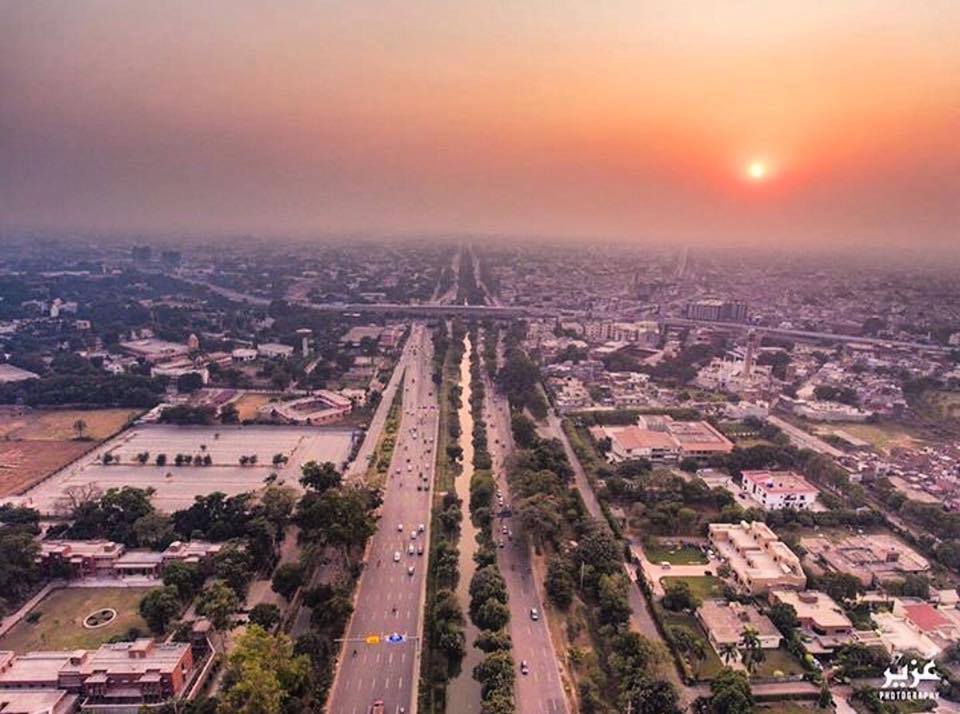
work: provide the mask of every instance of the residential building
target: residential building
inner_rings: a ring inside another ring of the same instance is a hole
[[[836,543],[824,536],[805,537],[800,539],[800,544],[807,552],[806,557],[814,566],[855,576],[866,587],[892,580],[902,579],[904,575],[924,572],[930,569],[929,561],[907,545],[892,535],[881,533],[877,534],[849,536]]]
[[[799,559],[776,535],[764,522],[741,522],[737,524],[715,523],[709,525],[708,537],[714,547],[730,566],[734,579],[749,593],[753,595],[764,593],[772,588],[788,588],[801,589],[805,587],[806,581]]]
[[[752,629],[756,634],[763,649],[775,649],[779,647],[782,637],[773,623],[754,606],[720,600],[711,599],[703,602],[696,613],[707,634],[711,644],[719,653],[725,646],[738,646],[742,638],[745,629]]]
[[[799,510],[809,510],[814,504],[819,492],[802,476],[791,471],[750,470],[742,472],[744,489],[768,510],[781,510],[787,508]]]
[[[63,564],[69,566],[73,577],[111,577],[114,573],[113,567],[115,562],[125,551],[125,547],[121,544],[103,539],[97,540],[61,540],[41,541],[39,559],[44,565]]]
[[[811,590],[800,591],[784,589],[771,589],[767,595],[772,604],[784,604],[792,606],[796,612],[800,627],[805,635],[806,647],[812,654],[827,654],[855,639],[853,625],[840,606],[828,595],[822,592]]]

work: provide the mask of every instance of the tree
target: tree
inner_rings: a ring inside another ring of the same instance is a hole
[[[657,679],[653,679],[643,676],[632,682],[621,697],[622,711],[630,710],[634,714],[680,714],[679,697],[675,687],[668,681]]]
[[[496,631],[483,630],[479,634],[474,642],[474,646],[486,653],[490,653],[496,651],[509,651],[512,647],[512,641],[509,633],[504,630]]]
[[[509,621],[510,614],[507,605],[492,597],[479,604],[477,607],[471,607],[473,619],[478,628],[484,630],[499,630],[506,626]]]
[[[223,580],[216,580],[201,592],[197,598],[196,609],[197,613],[209,618],[214,626],[219,630],[224,631],[230,626],[230,616],[240,607],[240,601],[235,591]]]
[[[545,587],[549,598],[559,609],[566,610],[572,602],[575,589],[575,582],[571,573],[572,563],[561,555],[552,555],[549,561],[545,581]]]
[[[259,603],[250,610],[249,617],[250,622],[261,627],[265,630],[270,631],[280,621],[281,613],[279,607],[272,603]]]
[[[241,600],[245,595],[248,585],[254,574],[251,556],[237,544],[231,544],[224,548],[214,557],[213,566],[214,575],[230,586]]]
[[[303,583],[303,568],[297,564],[291,563],[279,565],[274,572],[271,584],[272,589],[286,599],[289,600],[296,591]]]
[[[199,372],[189,372],[179,375],[177,378],[176,384],[178,392],[183,394],[187,394],[195,392],[202,388],[204,384],[203,378]]]
[[[139,612],[153,632],[157,634],[163,633],[169,621],[179,613],[181,608],[178,590],[174,587],[167,586],[150,590],[141,600],[139,606]]]
[[[718,654],[725,664],[729,664],[737,659],[738,653],[737,644],[730,642],[725,642],[720,645],[718,652]]]
[[[167,565],[163,572],[163,584],[175,588],[180,599],[185,602],[193,598],[203,584],[203,577],[197,565],[175,560]]]
[[[739,643],[741,659],[748,672],[753,674],[765,658],[765,654],[759,636],[758,632],[755,628],[747,626],[742,630]]]
[[[694,667],[695,672],[699,677],[699,669],[707,655],[706,645],[702,639],[698,637],[691,631],[685,627],[675,626],[671,626],[668,631],[674,645],[679,652],[687,656],[691,663],[697,663]]]
[[[717,714],[752,714],[754,702],[748,679],[744,673],[727,668],[723,668],[710,684],[712,710]]]
[[[693,458],[687,457],[682,459],[679,465],[680,469],[688,473],[694,474],[699,470],[700,466],[699,462]]]
[[[511,428],[514,439],[519,447],[524,448],[530,448],[534,445],[537,438],[535,423],[527,417],[522,412],[516,411],[511,414]]]
[[[789,638],[794,630],[799,624],[796,610],[793,605],[786,603],[777,603],[770,608],[767,614],[770,620],[785,637]]]
[[[515,678],[515,670],[513,658],[509,652],[497,651],[489,655],[473,669],[473,678],[481,683],[481,696],[485,701],[496,693],[512,695]]]
[[[222,696],[218,709],[222,714],[279,714],[284,711],[285,703],[299,694],[306,684],[309,676],[309,658],[305,655],[295,655],[292,641],[285,635],[270,635],[259,625],[252,625],[237,641],[228,659],[224,682],[225,692]]]
[[[695,610],[700,604],[700,600],[693,593],[688,582],[680,580],[665,588],[665,594],[661,601],[664,608],[677,612],[685,610]]]
[[[154,511],[141,516],[133,523],[132,530],[138,544],[146,547],[155,548],[167,544],[172,538],[173,532],[172,521],[169,515]]]
[[[290,486],[281,486],[271,485],[265,489],[261,496],[260,501],[264,508],[266,517],[276,528],[278,533],[282,532],[286,527],[295,508],[298,496],[296,490]]]
[[[299,482],[306,487],[310,488],[319,493],[323,493],[330,489],[341,486],[342,476],[337,470],[334,464],[330,462],[324,462],[321,466],[314,461],[310,461],[302,466],[302,476]]]
[[[79,418],[73,422],[73,428],[76,435],[76,439],[80,440],[84,439],[84,433],[88,426],[84,419]]]

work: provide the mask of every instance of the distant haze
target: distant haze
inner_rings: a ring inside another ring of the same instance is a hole
[[[316,231],[465,232],[653,240],[676,243],[891,247],[960,251],[960,3],[956,0],[583,0],[405,0],[281,0],[4,1],[0,6],[0,227],[309,234]]]

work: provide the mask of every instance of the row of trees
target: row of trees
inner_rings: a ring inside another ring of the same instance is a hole
[[[485,397],[485,388],[479,350],[480,338],[475,324],[471,329],[471,413],[474,423],[472,437],[475,471],[470,483],[471,516],[478,529],[478,549],[474,556],[477,567],[469,586],[470,602],[469,610],[471,619],[480,631],[474,645],[485,653],[484,659],[474,667],[473,676],[481,685],[482,708],[485,714],[512,714],[517,710],[514,699],[515,665],[512,653],[512,642],[506,630],[510,617],[506,585],[496,561],[496,547],[493,537],[493,501],[496,485],[491,472],[492,460],[488,450],[487,426],[483,416]]]

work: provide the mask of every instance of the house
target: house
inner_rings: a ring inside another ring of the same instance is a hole
[[[791,471],[748,470],[742,472],[744,489],[767,510],[781,510],[789,507],[798,510],[808,510],[814,505],[819,491],[802,476]]]
[[[807,552],[806,558],[818,567],[855,576],[866,588],[878,583],[901,579],[904,575],[924,572],[930,569],[929,561],[907,545],[892,535],[880,533],[876,534],[849,536],[837,542],[822,536],[803,537],[799,542]]]
[[[151,363],[166,361],[187,356],[191,349],[185,344],[171,342],[154,338],[144,338],[119,343],[120,350]]]
[[[797,614],[799,625],[805,636],[807,650],[815,655],[829,653],[855,639],[853,625],[840,606],[828,595],[822,592],[811,590],[800,591],[784,589],[771,589],[767,595],[772,604],[784,604],[792,606]]]
[[[708,537],[712,545],[730,566],[734,579],[751,595],[763,594],[772,588],[786,588],[803,589],[807,583],[799,558],[776,535],[765,523],[757,521],[749,523],[742,521],[738,524],[716,523],[709,525]]]
[[[69,566],[72,577],[111,577],[114,573],[114,563],[125,551],[125,547],[121,544],[103,539],[96,540],[61,540],[41,541],[38,559],[43,564],[49,566],[56,564]]]
[[[697,616],[704,628],[711,644],[718,653],[726,647],[732,646],[736,647],[740,643],[745,629],[751,629],[756,633],[762,649],[775,649],[779,647],[782,638],[774,624],[754,606],[720,600],[705,600],[697,610]]]

